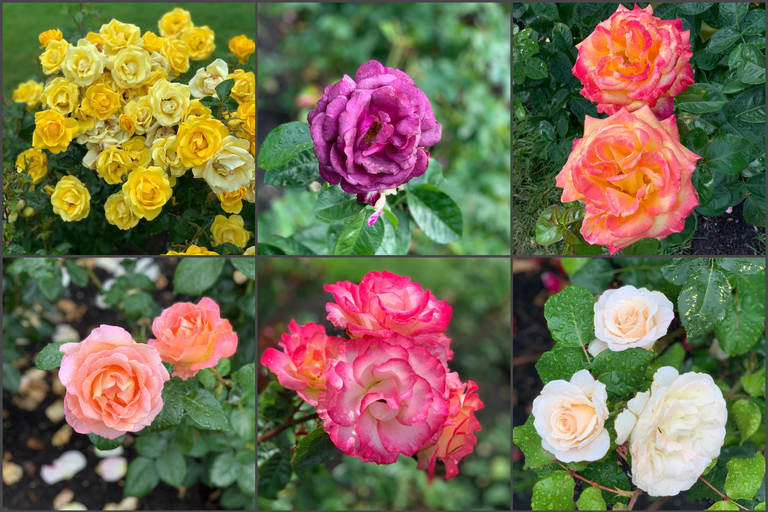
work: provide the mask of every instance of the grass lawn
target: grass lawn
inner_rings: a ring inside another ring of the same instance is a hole
[[[125,23],[133,23],[144,31],[150,30],[158,34],[158,21],[162,15],[177,6],[189,11],[195,25],[207,25],[215,32],[216,49],[210,60],[220,57],[225,58],[228,54],[227,44],[230,38],[240,34],[255,38],[255,3],[205,3],[108,3],[92,4],[98,11],[100,19],[86,20],[89,29],[97,33],[102,23],[107,23],[113,18]],[[3,3],[3,96],[9,96],[18,83],[34,78],[42,80],[44,76],[38,58],[41,52],[38,39],[40,33],[49,29],[75,29],[75,22],[60,3]],[[246,67],[255,68],[253,55]],[[194,62],[191,67],[196,70]]]

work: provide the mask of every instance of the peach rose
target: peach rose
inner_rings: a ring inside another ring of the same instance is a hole
[[[147,345],[136,343],[128,332],[120,327],[101,325],[80,343],[65,343],[59,349],[64,355],[59,372],[59,378],[66,389],[64,405],[66,421],[79,433],[91,433],[113,440],[127,432],[137,432],[149,425],[160,412],[163,406],[161,395],[165,382],[171,378],[163,365],[157,350]]]
[[[606,119],[585,118],[584,138],[576,140],[567,162],[557,178],[557,186],[564,189],[560,200],[565,203],[578,200],[586,204],[586,214],[580,230],[586,241],[592,244],[607,245],[612,254],[643,238],[655,238],[660,239],[683,230],[686,218],[698,204],[698,195],[690,179],[699,157],[680,144],[675,115],[659,122],[647,105],[634,112],[623,109]]]
[[[155,338],[148,340],[148,344],[157,349],[163,361],[174,364],[174,376],[178,376],[183,380],[193,377],[201,369],[214,367],[220,359],[232,356],[236,351],[238,339],[228,320],[221,318],[218,305],[210,298],[202,298],[198,304],[188,303],[178,303],[164,310],[159,317],[154,319],[152,327]]]
[[[653,16],[653,8],[649,5],[644,10],[636,6],[632,12],[620,4],[617,10],[608,20],[601,22],[587,38],[576,46],[580,52],[572,72],[583,84],[582,95],[589,100],[598,103],[598,112],[613,114],[623,107],[632,112],[647,104],[661,120],[673,114],[673,98],[694,83],[693,72],[689,62],[692,55],[689,39],[691,31],[682,31],[682,20],[662,20]]]

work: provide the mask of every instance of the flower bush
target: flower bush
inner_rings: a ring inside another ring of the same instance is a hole
[[[255,74],[242,67],[253,52],[254,42],[232,40],[230,63],[220,58],[206,65],[216,47],[216,36],[208,26],[195,26],[188,11],[176,8],[158,20],[159,34],[113,19],[92,33],[83,25],[65,37],[60,30],[46,31],[39,38],[44,47],[40,60],[46,82],[22,83],[12,95],[19,105],[7,109],[6,129],[17,127],[7,138],[15,154],[15,172],[31,174],[34,187],[21,180],[10,180],[11,187],[19,190],[32,210],[24,222],[27,228],[57,231],[59,223],[50,213],[71,224],[86,221],[68,232],[86,234],[86,238],[107,229],[108,239],[74,252],[79,254],[112,253],[112,246],[122,238],[142,247],[142,237],[170,230],[167,250],[182,251],[200,240],[220,253],[241,254],[252,237],[252,208],[243,209],[242,201],[255,202]],[[223,210],[240,219],[235,239],[215,237],[210,233],[215,212]],[[40,246],[21,229],[14,232],[10,222],[5,252],[16,253],[32,252]],[[6,206],[6,221],[16,221],[12,205]],[[58,190],[65,180],[76,180],[76,187],[67,183],[66,192]],[[120,233],[138,228],[143,234]],[[81,22],[88,12],[78,12]]]
[[[716,502],[709,510],[763,509],[764,443],[765,262],[761,259],[688,259],[662,260],[649,258],[642,261],[614,260],[617,272],[607,259],[562,261],[572,283],[548,299],[543,312],[555,345],[535,365],[543,386],[525,423],[514,428],[513,439],[525,458],[524,468],[535,471],[532,499],[532,510],[597,510],[633,508],[640,496],[667,497],[686,492],[690,500],[707,499]],[[617,277],[624,282],[617,288],[609,288]]]
[[[76,432],[69,449],[84,462],[67,479],[86,465],[82,452],[91,449],[90,444],[103,451],[120,447],[128,460],[123,472],[112,480],[103,472],[104,481],[121,481],[123,496],[145,497],[151,506],[153,489],[162,483],[178,489],[193,488],[199,482],[217,490],[221,507],[241,510],[254,507],[255,485],[255,263],[247,259],[187,258],[177,264],[169,259],[141,260],[27,258],[6,262],[4,278],[5,286],[3,360],[3,385],[17,404],[33,372],[61,380],[64,428]],[[67,459],[42,468],[39,476],[47,481]],[[102,508],[104,495],[95,494],[88,508]],[[14,418],[14,430],[25,424],[23,418]],[[88,435],[90,442],[83,445],[78,435]]]
[[[563,168],[556,184],[563,188],[562,205],[549,206],[541,213],[536,226],[536,241],[545,246],[562,241],[567,252],[579,254],[599,254],[606,245],[612,254],[624,249],[633,254],[654,254],[662,248],[674,251],[693,237],[699,216],[717,217],[739,204],[745,220],[756,226],[765,227],[764,60],[764,7],[745,3],[684,5],[662,4],[655,7],[642,3],[631,8],[618,4],[518,4],[512,12],[519,25],[514,31],[513,62],[514,116],[539,127],[534,149],[542,157]],[[634,127],[632,137],[606,128],[616,124]],[[637,144],[647,136],[653,141],[664,140],[641,150]],[[634,143],[637,156],[648,154],[643,161],[627,158]],[[631,119],[640,116],[642,125]]]
[[[281,125],[268,134],[259,152],[258,165],[266,170],[265,183],[275,186],[311,186],[319,194],[313,210],[318,220],[332,224],[335,234],[328,242],[333,254],[407,254],[410,243],[410,222],[414,221],[434,242],[445,244],[459,240],[463,231],[462,213],[455,201],[436,186],[444,180],[440,165],[429,157],[429,149],[440,142],[442,130],[427,97],[407,74],[400,70],[386,67],[373,60],[360,65],[353,79],[346,75],[338,82],[327,86],[315,108],[308,113],[308,123],[294,122]],[[258,244],[262,254],[315,254],[303,244],[271,234]]]
[[[304,402],[318,409],[296,420],[291,419],[259,436],[258,443],[266,442],[287,428],[319,417],[323,424],[298,441],[292,459],[294,464],[309,465],[325,461],[334,455],[333,445],[349,456],[378,464],[394,464],[400,455],[417,458],[419,469],[427,470],[430,481],[436,475],[436,462],[441,461],[446,467],[445,480],[459,474],[458,462],[471,452],[477,441],[475,434],[481,427],[474,413],[483,407],[474,382],[462,383],[458,373],[451,372],[448,365],[453,356],[445,332],[451,317],[451,306],[437,300],[426,290],[406,277],[384,271],[368,273],[359,285],[344,281],[324,286],[336,300],[327,304],[328,320],[347,334],[348,338],[328,336],[322,326],[311,323],[302,326],[292,321],[280,344],[280,350],[269,346],[260,361],[273,373],[284,388],[296,391]],[[291,472],[276,471],[286,456],[281,449],[259,463],[259,487],[261,496],[274,499],[290,480]],[[290,406],[290,395],[273,383],[261,394],[259,411],[265,421],[285,417],[284,407]],[[268,453],[274,452],[269,444],[264,446]]]

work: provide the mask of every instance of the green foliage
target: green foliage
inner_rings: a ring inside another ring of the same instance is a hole
[[[607,510],[606,504],[602,497],[600,489],[590,486],[583,490],[583,491],[576,503],[578,510]]]
[[[534,418],[531,414],[523,426],[513,428],[513,441],[521,450],[525,457],[525,469],[529,468],[533,469],[548,465],[553,462],[553,456],[541,447],[541,438],[533,426]]]
[[[763,478],[765,474],[765,458],[759,452],[749,459],[732,459],[727,463],[728,473],[726,478],[724,490],[729,497],[736,499],[752,499],[755,495],[763,482]]]
[[[125,435],[120,436],[115,439],[110,439],[104,438],[95,434],[87,434],[92,443],[95,447],[101,450],[110,450],[122,445]]]
[[[534,486],[533,491],[532,506],[533,510],[575,510],[575,504],[573,498],[573,493],[575,485],[574,479],[566,471],[554,471],[541,480]]]
[[[569,347],[585,347],[593,340],[592,333],[594,328],[593,315],[593,307],[596,301],[591,293],[586,289],[576,286],[569,286],[546,302],[544,314],[549,328],[554,339],[558,341],[558,346]]]
[[[124,491],[125,496],[143,497],[149,494],[159,483],[159,476],[153,461],[145,457],[138,457],[130,462],[126,476],[126,481]]]
[[[654,356],[653,352],[639,348],[632,348],[619,352],[608,350],[603,350],[595,357],[592,368],[593,375],[601,382],[605,384],[608,391],[621,395],[626,395],[639,388],[645,375],[645,370]]]
[[[174,291],[179,294],[200,295],[216,283],[224,267],[225,262],[225,258],[208,257],[203,258],[185,258],[181,260],[174,275]]]
[[[55,342],[57,343],[52,343],[43,348],[38,355],[35,364],[36,368],[42,370],[50,370],[58,368],[61,364],[64,354],[58,348],[66,342]]]

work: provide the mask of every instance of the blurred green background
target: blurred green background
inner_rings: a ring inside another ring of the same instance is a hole
[[[211,58],[225,58],[229,55],[227,46],[230,38],[243,33],[251,39],[255,38],[255,3],[110,3],[90,4],[89,10],[99,16],[86,17],[85,22],[91,31],[98,32],[101,25],[114,18],[122,22],[136,24],[144,31],[150,30],[158,34],[158,21],[162,15],[176,7],[180,7],[190,12],[193,23],[208,26],[215,32],[216,49]],[[68,5],[72,5],[74,13],[77,4],[49,3],[3,3],[3,96],[9,96],[18,83],[34,78],[40,80],[44,77],[38,57],[42,51],[39,47],[38,35],[43,31],[58,28],[67,36],[67,30],[74,31],[76,24],[67,10]]]
[[[311,479],[301,481],[295,476],[276,501],[259,500],[259,509],[335,510],[344,509],[436,509],[453,510],[510,509],[510,464],[511,442],[510,403],[510,261],[506,258],[479,259],[465,258],[326,258],[299,259],[293,258],[261,258],[258,263],[258,335],[259,357],[268,346],[275,346],[292,318],[301,324],[311,321],[324,325],[330,334],[334,328],[326,319],[325,303],[333,300],[332,295],[323,290],[323,285],[345,279],[358,284],[367,272],[387,270],[412,279],[452,306],[453,316],[446,333],[452,339],[451,348],[456,352],[449,368],[459,373],[462,381],[473,380],[479,385],[478,394],[486,407],[476,413],[482,428],[477,434],[478,443],[473,452],[459,463],[460,474],[447,482],[436,477],[431,485],[427,484],[426,472],[416,469],[416,460],[401,456],[395,464],[378,466],[339,453],[330,463],[313,467]],[[268,381],[276,379],[259,365],[259,388],[262,392]]]
[[[510,6],[501,4],[419,3],[383,4],[333,4],[263,3],[258,6],[258,41],[259,147],[267,133],[282,123],[306,119],[307,112],[314,108],[325,87],[341,79],[344,73],[352,77],[362,63],[374,58],[386,66],[405,70],[427,96],[443,129],[442,139],[433,149],[432,155],[442,166],[449,184],[445,189],[460,206],[464,215],[464,235],[460,240],[446,246],[436,244],[417,231],[410,250],[418,254],[510,254]],[[314,196],[302,189],[278,189],[264,184],[262,170],[259,185],[259,227],[266,233],[298,237],[320,229],[312,213]]]

